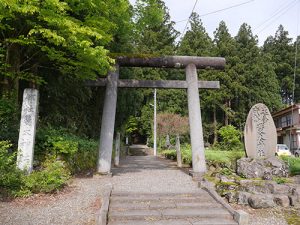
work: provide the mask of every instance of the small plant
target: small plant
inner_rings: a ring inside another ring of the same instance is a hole
[[[274,177],[273,180],[278,184],[283,184],[288,182],[288,179],[283,177]]]

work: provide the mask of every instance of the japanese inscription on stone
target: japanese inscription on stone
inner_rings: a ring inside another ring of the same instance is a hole
[[[268,108],[264,104],[260,103],[253,106],[250,111],[248,115],[244,131],[246,152],[248,157],[256,158],[261,157],[270,157],[275,155],[277,140],[276,128],[272,117]]]
[[[31,172],[32,168],[33,161],[34,145],[35,140],[36,126],[38,110],[38,91],[35,89],[24,89],[23,99],[21,117],[19,137],[18,145],[18,149],[17,164],[18,168],[22,170],[26,170],[27,172]]]

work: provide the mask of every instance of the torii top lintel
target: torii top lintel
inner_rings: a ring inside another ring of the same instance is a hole
[[[177,69],[184,68],[190,64],[194,64],[197,69],[205,69],[209,68],[218,69],[224,69],[225,65],[225,58],[219,57],[208,57],[186,56],[174,56],[152,57],[136,57],[124,56],[120,56],[116,58],[116,63],[121,67],[146,67],[169,68],[179,68]]]

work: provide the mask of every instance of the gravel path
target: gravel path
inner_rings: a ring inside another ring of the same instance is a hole
[[[96,213],[99,212],[101,204],[101,193],[105,185],[110,182],[109,178],[94,177],[92,178],[75,178],[71,185],[62,192],[54,195],[43,195],[35,196],[25,199],[17,199],[11,202],[0,202],[0,224],[11,225],[64,225],[68,224],[83,225],[90,225],[95,224]]]
[[[167,192],[174,193],[199,191],[199,188],[197,187],[197,183],[192,181],[192,178],[177,168],[175,163],[171,161],[157,158],[153,156],[145,156],[141,157],[137,156],[128,156],[126,160],[121,161],[119,168],[114,168],[112,171],[114,175],[112,179],[113,189],[115,191],[122,192],[120,191],[141,192],[148,192],[152,193]]]

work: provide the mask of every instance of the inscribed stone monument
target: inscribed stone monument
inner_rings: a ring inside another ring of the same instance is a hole
[[[263,103],[258,103],[252,107],[248,115],[244,130],[245,144],[247,156],[253,158],[265,157],[266,158],[271,157],[275,155],[277,141],[277,137],[276,128],[272,117],[268,108]]]
[[[21,118],[19,137],[18,144],[17,167],[22,170],[26,170],[29,174],[32,170],[33,162],[33,155],[35,139],[36,130],[36,126],[38,110],[38,90],[34,89],[25,89],[24,91],[23,98]]]

